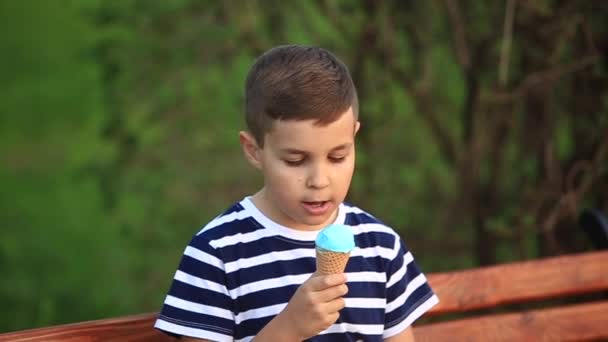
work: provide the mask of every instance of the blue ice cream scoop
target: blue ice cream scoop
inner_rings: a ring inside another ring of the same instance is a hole
[[[354,236],[351,230],[348,226],[341,224],[333,224],[328,226],[319,232],[316,238],[316,247],[329,251],[344,253],[350,252],[355,246]]]

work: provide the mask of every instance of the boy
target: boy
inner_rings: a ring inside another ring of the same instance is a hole
[[[187,246],[155,327],[171,334],[184,336],[187,341],[335,341],[413,341],[410,325],[438,301],[398,235],[390,228],[359,208],[343,203],[350,185],[355,163],[355,136],[359,128],[357,93],[346,66],[325,49],[292,45],[276,47],[259,57],[248,74],[245,94],[247,131],[240,132],[240,140],[246,159],[264,175],[264,185],[259,192],[238,202],[203,228]],[[355,235],[356,247],[352,252],[344,274],[315,275],[315,257],[314,240],[319,230],[332,223],[349,225]]]

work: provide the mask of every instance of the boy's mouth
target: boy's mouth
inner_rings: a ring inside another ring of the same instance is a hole
[[[330,201],[305,201],[303,202],[302,202],[304,207],[308,212],[309,214],[314,215],[321,215],[323,214],[329,209],[330,205]]]

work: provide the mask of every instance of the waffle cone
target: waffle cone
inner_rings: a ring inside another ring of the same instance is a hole
[[[350,251],[345,253],[329,251],[321,248],[316,248],[316,266],[317,270],[316,273],[320,275],[326,275],[330,274],[343,273],[344,271],[350,255]]]

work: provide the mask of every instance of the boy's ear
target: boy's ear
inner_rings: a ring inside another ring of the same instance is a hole
[[[244,131],[239,131],[239,140],[244,153],[245,157],[251,165],[258,169],[261,169],[260,152],[259,154],[260,149],[257,143],[255,138],[248,132]]]
[[[360,126],[360,121],[356,121],[354,129],[354,133],[355,137],[356,135],[359,130],[361,125]]]

